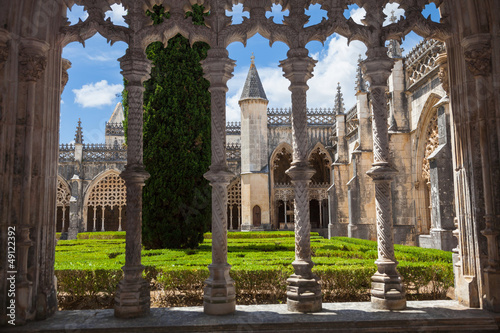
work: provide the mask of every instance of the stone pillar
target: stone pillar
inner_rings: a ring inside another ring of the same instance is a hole
[[[122,268],[125,275],[120,282],[115,297],[115,317],[126,318],[145,316],[150,312],[150,298],[148,282],[141,277],[144,267],[141,263],[142,231],[142,192],[145,181],[149,176],[143,165],[143,81],[147,79],[150,72],[150,62],[141,48],[129,48],[124,56],[120,60],[123,77],[128,81],[127,87],[129,108],[128,121],[128,133],[127,164],[121,176],[125,181],[127,190],[126,207],[126,243],[125,264]]]
[[[383,46],[373,46],[368,48],[367,57],[363,64],[367,78],[370,83],[370,91],[372,99],[373,115],[373,146],[374,162],[371,169],[367,173],[373,180],[375,184],[375,192],[378,248],[378,258],[375,262],[378,268],[376,273],[372,276],[371,303],[374,308],[381,309],[397,310],[406,308],[405,292],[397,268],[398,263],[395,258],[394,251],[392,221],[391,182],[396,171],[389,162],[389,144],[387,120],[387,102],[385,92],[388,78],[391,73],[393,62],[387,55],[387,49]]]
[[[213,48],[208,51],[207,58],[202,63],[206,80],[210,80],[211,106],[211,149],[212,153],[210,170],[204,176],[210,183],[212,187],[212,262],[208,267],[211,275],[205,280],[204,297],[204,313],[212,315],[221,315],[233,313],[236,305],[234,283],[229,274],[231,266],[227,262],[227,200],[228,192],[227,188],[233,175],[227,168],[225,147],[226,143],[226,111],[225,107],[226,103],[227,81],[231,78],[235,64],[234,60],[229,59],[227,50],[223,48]]]
[[[449,113],[444,110],[449,107],[449,102],[447,98],[443,98],[436,106],[438,109],[438,121],[439,145],[428,158],[430,166],[431,200],[431,205],[432,209],[431,214],[432,228],[430,231],[432,248],[450,251],[457,245],[456,240],[452,233],[455,228],[454,221],[454,206],[453,170],[448,117]]]
[[[285,77],[291,81],[289,88],[292,96],[292,127],[293,149],[293,160],[290,168],[286,172],[290,177],[295,190],[295,259],[293,263],[294,273],[287,281],[287,305],[289,311],[298,312],[316,312],[321,310],[322,306],[321,288],[318,282],[319,278],[312,273],[312,268],[314,264],[311,259],[310,236],[310,222],[308,188],[311,178],[315,171],[308,164],[307,152],[308,146],[306,103],[307,82],[312,76],[312,72],[316,61],[308,56],[308,50],[304,48],[289,49],[287,54],[288,58],[280,62]]]
[[[358,225],[360,221],[360,199],[359,194],[360,194],[357,168],[358,160],[361,156],[361,152],[352,152],[352,177],[347,184],[348,192],[348,200],[349,218],[348,233],[348,237],[355,238],[365,238],[366,240],[366,235],[360,235],[358,228]]]
[[[475,83],[477,122],[479,129],[479,145],[482,176],[482,185],[484,205],[484,228],[480,232],[486,238],[487,262],[483,271],[483,306],[491,311],[500,312],[500,245],[499,241],[500,229],[500,215],[497,197],[498,175],[498,147],[491,143],[499,140],[497,136],[499,131],[498,122],[498,106],[495,114],[494,106],[492,102],[495,88],[491,89],[492,81],[492,55],[491,35],[487,33],[479,33],[466,37],[463,41],[465,60],[474,78]],[[497,126],[492,125],[496,119]]]
[[[82,181],[79,176],[75,174],[72,178],[70,183],[71,189],[70,208],[69,219],[68,236],[67,240],[72,240],[77,239],[77,235],[82,227],[83,206],[82,197],[83,186],[82,185]]]
[[[18,205],[21,209],[18,216],[13,215],[13,221],[16,226],[16,250],[17,254],[16,261],[17,266],[16,289],[16,324],[24,324],[32,311],[32,303],[33,283],[28,274],[28,258],[30,249],[34,244],[31,239],[35,235],[30,235],[32,206],[31,197],[33,172],[32,168],[34,140],[37,140],[33,135],[35,123],[36,95],[37,82],[44,73],[47,63],[46,53],[49,47],[47,43],[31,38],[26,38],[21,41],[21,48],[19,60],[19,76],[26,93],[24,103],[21,107],[21,111],[16,123],[16,149],[22,157],[18,156],[19,160],[18,169],[20,174],[15,175],[14,180],[13,193],[15,193]]]

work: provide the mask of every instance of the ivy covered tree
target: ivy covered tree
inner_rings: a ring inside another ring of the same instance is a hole
[[[147,248],[196,248],[203,240],[203,233],[209,229],[211,218],[211,191],[208,181],[203,178],[203,174],[208,170],[211,158],[210,131],[210,103],[209,82],[204,78],[200,62],[207,56],[208,44],[197,42],[191,47],[188,40],[180,34],[170,39],[166,48],[161,42],[152,43],[146,50],[147,57],[152,61],[151,78],[145,82],[144,103],[144,165],[151,176],[146,182],[143,193],[143,245]],[[169,17],[162,6],[155,6],[153,11],[148,13],[156,25]],[[192,17],[194,24],[204,24],[203,7],[194,4],[192,12],[186,14]]]

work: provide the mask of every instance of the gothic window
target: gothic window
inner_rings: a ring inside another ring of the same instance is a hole
[[[241,182],[239,178],[229,185],[228,190],[227,216],[228,220],[228,230],[236,230],[240,228],[241,222]]]
[[[285,173],[290,168],[292,160],[292,153],[285,148],[287,147],[283,147],[276,155],[272,163],[274,183],[277,184],[291,184],[291,180],[289,176]]]
[[[321,147],[316,147],[310,155],[309,162],[311,166],[316,172],[312,177],[312,184],[330,184],[330,165],[331,163],[328,157],[326,152],[321,149]]]
[[[56,232],[63,232],[66,230],[65,226],[67,221],[69,221],[69,205],[71,196],[70,191],[67,185],[58,178],[57,181],[57,197],[56,195],[57,209]]]
[[[93,223],[93,231],[97,231],[97,222],[100,217],[100,231],[113,230],[121,231],[122,227],[121,223],[122,219],[122,212],[123,208],[126,204],[126,190],[125,181],[116,173],[110,173],[93,186],[88,196],[87,205],[89,208],[89,214]],[[107,223],[108,227],[105,229],[105,222],[107,218],[112,220]],[[118,214],[115,213],[117,209]]]

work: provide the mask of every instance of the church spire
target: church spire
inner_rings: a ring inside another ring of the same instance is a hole
[[[362,61],[361,55],[360,53],[358,60],[357,72],[356,77],[356,92],[367,92],[366,83],[363,77],[363,74],[361,65]]]
[[[255,57],[252,52],[251,63],[250,67],[245,83],[240,100],[251,99],[260,99],[267,100],[267,98],[259,76],[255,64]]]
[[[343,95],[341,91],[341,87],[340,82],[338,82],[337,91],[337,93],[335,99],[335,103],[334,110],[336,115],[340,115],[345,113],[345,109],[344,104]]]
[[[83,144],[83,136],[81,124],[81,120],[79,117],[78,125],[76,130],[75,139],[75,144]]]

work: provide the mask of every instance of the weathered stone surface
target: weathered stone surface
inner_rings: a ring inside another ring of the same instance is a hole
[[[204,314],[202,307],[195,307],[152,309],[149,316],[132,320],[122,320],[114,318],[111,310],[62,311],[57,313],[54,317],[38,323],[31,323],[23,327],[15,328],[7,328],[4,332],[46,333],[59,332],[159,332],[303,332],[307,331],[324,332],[371,332],[375,329],[382,332],[452,332],[456,331],[475,332],[496,332],[500,327],[500,317],[488,311],[466,308],[453,301],[410,301],[406,310],[392,311],[373,309],[370,303],[331,303],[323,304],[323,311],[312,314],[289,313],[286,305],[237,305],[234,314],[214,317]]]

